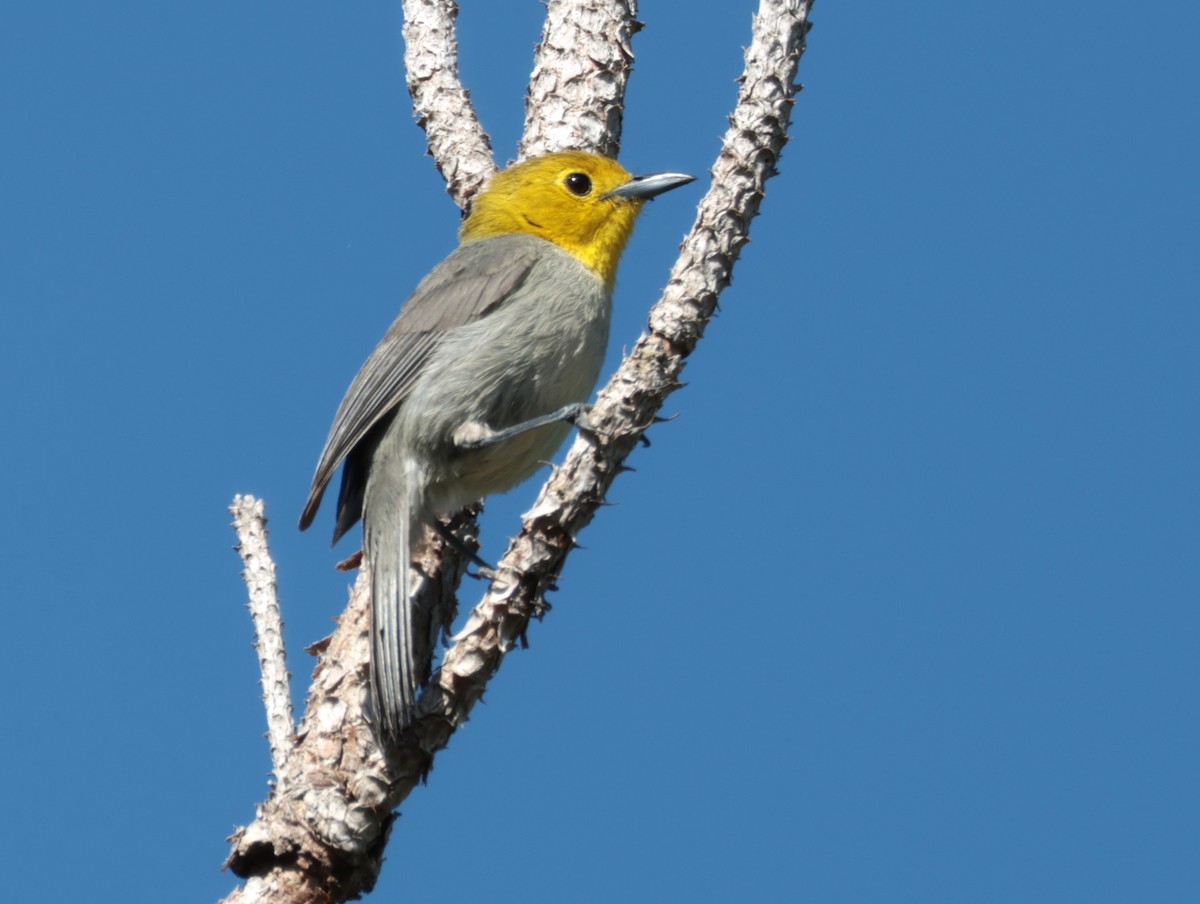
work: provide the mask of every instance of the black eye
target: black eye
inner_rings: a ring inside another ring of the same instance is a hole
[[[573,172],[566,176],[564,183],[570,192],[580,197],[588,195],[592,188],[592,182],[589,176],[583,173],[577,172]]]

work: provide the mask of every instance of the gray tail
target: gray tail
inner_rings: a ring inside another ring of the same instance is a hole
[[[371,676],[376,726],[386,738],[395,739],[413,721],[418,686],[428,674],[433,651],[427,632],[420,630],[408,589],[412,546],[421,536],[420,477],[413,462],[404,464],[402,483],[368,489],[364,518],[364,557],[371,574],[372,627]]]

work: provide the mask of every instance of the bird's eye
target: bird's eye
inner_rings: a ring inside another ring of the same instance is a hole
[[[592,182],[589,176],[583,173],[577,172],[573,172],[566,176],[564,183],[569,191],[576,196],[583,197],[590,193],[592,189]]]

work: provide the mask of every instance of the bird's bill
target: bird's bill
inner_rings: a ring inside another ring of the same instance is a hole
[[[648,200],[670,190],[692,182],[696,178],[690,175],[674,173],[659,173],[634,177],[628,182],[604,194],[602,198],[615,198]]]

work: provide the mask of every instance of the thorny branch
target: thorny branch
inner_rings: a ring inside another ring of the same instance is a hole
[[[560,570],[580,530],[590,522],[627,455],[672,392],[724,289],[785,143],[811,0],[761,0],[736,106],[713,169],[713,178],[662,297],[650,311],[649,328],[602,391],[589,417],[597,431],[577,438],[562,465],[553,472],[498,565],[498,577],[469,618],[420,698],[419,717],[404,744],[384,755],[363,718],[368,654],[368,576],[360,575],[335,633],[322,645],[304,717],[278,783],[250,826],[238,830],[227,865],[247,881],[227,901],[343,901],[371,890],[377,876],[396,807],[428,772],[434,755],[467,717],[508,650],[523,636],[530,619],[543,611],[543,592]],[[557,140],[612,152],[618,144],[621,100],[629,59],[629,37],[636,29],[633,4],[602,0],[552,0],[537,64],[595,81],[593,104],[556,108],[553,90],[538,102],[532,96],[523,153],[555,149]],[[472,135],[477,122],[451,64],[441,75],[444,89],[460,99],[466,130],[454,140],[455,126],[431,114],[428,92],[413,88],[413,100],[441,171],[453,173],[453,148],[464,146],[471,162],[452,196],[467,199],[481,183],[472,180],[490,168],[479,163],[487,139]],[[461,558],[430,542],[416,564],[426,577],[421,591],[452,601],[463,567]],[[415,6],[439,19],[425,28],[453,52],[453,3],[405,1],[406,14]],[[608,53],[576,59],[559,29],[595,28]],[[625,59],[615,95],[612,67]],[[554,15],[568,9],[562,25],[551,25]]]
[[[603,0],[581,3],[570,0],[550,0],[541,40],[537,46],[526,104],[526,122],[518,154],[521,159],[564,148],[576,148],[616,158],[620,145],[625,92],[633,61],[631,37],[640,27],[634,0]]]
[[[404,59],[407,84],[418,123],[425,132],[430,152],[447,184],[447,191],[459,206],[463,207],[496,171],[489,140],[458,74],[458,50],[455,27],[458,10],[454,0],[403,0],[405,54]]]
[[[294,722],[283,638],[283,625],[277,594],[275,565],[269,552],[264,503],[250,496],[236,495],[230,509],[239,541],[237,549],[244,562],[243,577],[249,592],[248,607],[255,627],[255,646],[259,659],[264,701],[268,725],[268,737],[277,790],[286,775],[286,762],[294,744]]]

